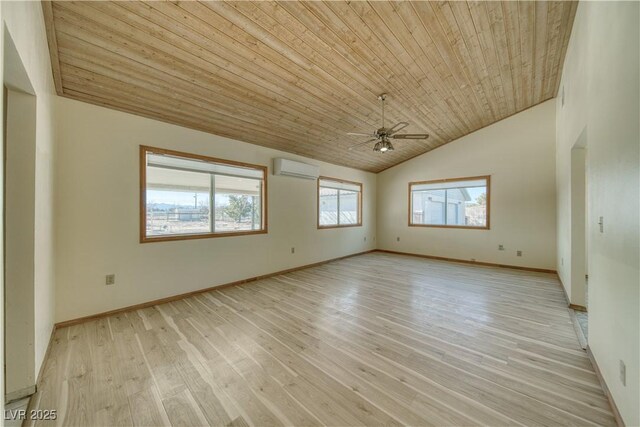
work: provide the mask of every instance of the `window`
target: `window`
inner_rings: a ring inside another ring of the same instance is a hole
[[[361,226],[362,184],[354,182],[322,177],[318,178],[318,228],[327,228],[357,226]]]
[[[162,241],[263,233],[267,233],[266,208],[266,167],[239,163],[161,149],[141,146],[141,242]]]
[[[476,177],[409,183],[409,226],[417,226],[489,229],[490,187],[490,176]]]

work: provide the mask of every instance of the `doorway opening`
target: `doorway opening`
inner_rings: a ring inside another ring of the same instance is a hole
[[[581,133],[571,150],[571,279],[570,308],[574,310],[578,327],[576,331],[584,348],[588,340],[588,232],[587,228],[588,208],[588,183],[587,164],[588,154],[586,132],[586,127]]]
[[[35,350],[35,261],[35,181],[36,137],[36,100],[35,93],[11,36],[5,28],[4,32],[3,75],[3,174],[3,249],[4,333],[4,394],[5,403],[17,401],[31,395],[36,391]]]

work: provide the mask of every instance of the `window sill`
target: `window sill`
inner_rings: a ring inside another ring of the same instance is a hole
[[[471,226],[449,225],[442,225],[420,224],[408,224],[410,228],[411,227],[417,227],[440,228],[463,229],[486,230],[490,230],[490,226],[481,226],[483,227],[475,226]]]
[[[360,227],[362,226],[362,223],[358,224],[338,225],[329,225],[325,226],[319,225],[316,227],[319,229],[328,229],[341,228]]]
[[[140,243],[148,243],[172,241],[189,240],[224,237],[241,236],[264,234],[268,233],[267,229],[262,230],[242,231],[236,232],[214,233],[191,234],[179,235],[163,236],[153,237],[141,236]]]

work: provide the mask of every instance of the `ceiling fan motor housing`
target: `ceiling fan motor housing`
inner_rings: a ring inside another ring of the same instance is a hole
[[[383,127],[381,128],[380,128],[376,131],[376,135],[379,137],[387,136],[388,129]]]

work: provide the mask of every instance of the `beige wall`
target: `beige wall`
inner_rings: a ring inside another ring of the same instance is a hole
[[[548,101],[542,104],[487,127],[378,174],[378,233],[380,249],[461,259],[555,270],[555,183],[554,179],[555,119],[555,101]],[[491,230],[484,230],[408,227],[408,182],[481,175],[491,175]],[[524,251],[522,257],[516,257],[516,250]],[[505,251],[498,251],[498,244],[504,244]]]
[[[34,228],[35,208],[36,97],[30,94],[8,89],[6,98],[5,149],[6,162],[5,169],[5,251],[5,286],[4,295],[8,303],[3,316],[6,323],[6,339],[7,345],[5,355],[6,370],[5,386],[6,395],[13,397],[21,397],[32,392],[36,381],[35,358],[35,285],[35,232]]]
[[[571,248],[571,149],[583,134],[586,140],[588,195],[588,273],[589,345],[626,424],[630,426],[640,425],[640,225],[639,162],[640,150],[639,23],[640,5],[635,2],[580,2],[565,61],[561,85],[565,95],[565,104],[558,98],[557,115],[558,255],[559,273],[570,295],[575,294],[570,287],[577,282],[572,278]],[[625,362],[627,371],[626,386],[619,379],[620,359]],[[598,222],[600,216],[604,218],[604,233],[600,232]]]
[[[56,320],[62,321],[191,291],[368,250],[375,248],[376,175],[369,173],[303,158],[293,155],[59,97],[57,103],[58,142],[57,163],[57,264]],[[269,233],[264,235],[241,236],[170,242],[139,244],[139,145],[147,145],[268,166],[268,211]],[[321,174],[364,183],[363,226],[341,229],[318,230],[316,226],[316,181],[271,175],[273,157],[285,157],[319,165]],[[116,285],[105,286],[105,274],[116,273]]]
[[[0,34],[3,39],[0,47],[4,42],[4,34],[5,30],[10,34],[30,81],[36,96],[36,153],[34,237],[35,241],[34,258],[35,268],[34,272],[35,354],[36,373],[42,363],[53,325],[54,313],[53,220],[53,163],[54,141],[52,102],[55,92],[51,73],[51,69],[41,6],[39,2],[2,2],[0,13],[3,28]]]

